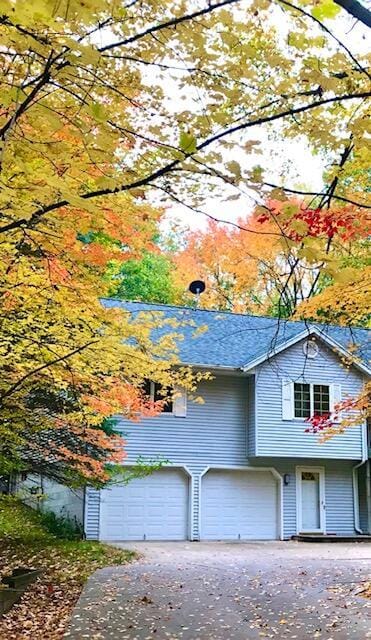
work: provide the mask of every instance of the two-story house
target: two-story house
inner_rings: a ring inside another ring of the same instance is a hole
[[[256,540],[285,539],[300,533],[351,535],[371,532],[369,473],[366,424],[353,426],[321,444],[318,435],[306,433],[307,419],[314,414],[329,413],[340,399],[357,395],[370,373],[366,357],[367,331],[286,321],[278,319],[141,303],[121,303],[116,300],[105,300],[107,306],[122,304],[134,314],[145,311],[178,319],[182,324],[183,340],[178,343],[181,362],[212,373],[214,379],[200,383],[199,392],[205,403],[198,404],[188,400],[184,392],[159,416],[142,420],[139,424],[119,419],[117,427],[124,434],[127,444],[127,465],[134,464],[138,458],[168,460],[161,469],[146,477],[99,491],[91,489],[86,490],[84,514],[86,536],[91,539],[114,540]],[[197,332],[195,328],[207,325],[207,331]],[[350,352],[352,365],[345,364]],[[157,392],[153,383],[150,391]]]

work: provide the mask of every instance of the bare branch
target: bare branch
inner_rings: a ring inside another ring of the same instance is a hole
[[[318,19],[311,14],[306,11],[301,7],[293,4],[287,0],[279,0],[279,3],[284,5],[300,13],[313,21],[324,31],[333,39],[337,42],[337,43],[350,57],[357,66],[361,72],[366,74],[369,79],[371,79],[371,77],[367,70],[361,65],[346,45],[338,38],[333,34],[331,30],[327,27]]]
[[[133,43],[143,38],[148,35],[151,35],[166,28],[175,27],[180,24],[208,14],[220,8],[230,5],[237,4],[241,0],[222,0],[224,1],[213,4],[209,3],[204,9],[175,18],[166,22],[155,25],[126,39],[100,47],[98,50],[102,52]]]
[[[327,194],[319,192],[306,191],[295,189],[289,188],[283,185],[279,185],[267,182],[263,182],[262,184],[269,187],[276,189],[280,189],[288,193],[306,196],[322,197]],[[364,204],[345,197],[339,196],[333,194],[332,198],[346,203],[355,205],[355,206],[367,209],[371,209],[371,205]]]

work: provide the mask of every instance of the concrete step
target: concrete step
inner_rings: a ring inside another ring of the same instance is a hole
[[[353,542],[357,543],[362,542],[371,542],[371,535],[356,535],[352,536],[332,535],[305,534],[301,534],[292,536],[292,540],[295,540],[301,542],[317,542],[322,543],[327,542]]]

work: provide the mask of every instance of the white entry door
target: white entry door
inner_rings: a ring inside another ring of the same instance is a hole
[[[325,533],[325,503],[324,480],[324,469],[316,467],[297,467],[297,505],[298,527],[298,533]]]

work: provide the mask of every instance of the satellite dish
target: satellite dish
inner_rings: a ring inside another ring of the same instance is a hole
[[[205,284],[203,281],[199,280],[195,280],[190,283],[189,287],[189,291],[195,295],[199,295],[205,291]]]

